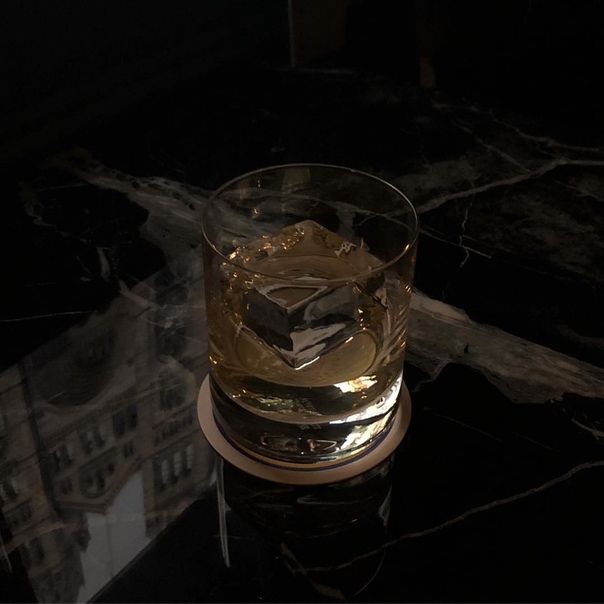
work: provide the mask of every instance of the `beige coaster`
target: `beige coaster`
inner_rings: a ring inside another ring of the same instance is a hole
[[[296,485],[325,484],[349,479],[371,469],[392,454],[402,440],[409,426],[411,414],[411,404],[408,390],[403,382],[399,396],[399,408],[393,423],[387,435],[376,445],[366,452],[350,460],[334,465],[326,464],[320,467],[283,462],[266,458],[250,457],[234,446],[226,439],[216,424],[212,408],[209,375],[202,384],[198,398],[198,417],[201,428],[206,438],[215,451],[228,462],[247,473],[274,482]]]

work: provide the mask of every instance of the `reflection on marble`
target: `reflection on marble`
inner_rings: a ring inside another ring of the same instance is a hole
[[[199,383],[206,370],[206,349],[204,343],[203,308],[187,300],[199,298],[199,275],[191,275],[189,266],[175,263],[114,301],[108,310],[67,331],[0,375],[0,476],[0,506],[12,539],[4,545],[8,553],[18,549],[39,601],[79,601],[88,599],[123,569],[155,537],[213,484],[213,457],[197,426],[195,404]]]
[[[504,394],[512,401],[522,403],[539,403],[562,399],[564,394],[574,394],[590,398],[604,398],[604,369],[507,333],[495,327],[477,323],[471,320],[464,311],[428,297],[416,291],[412,301],[412,311],[410,315],[410,339],[408,351],[408,361],[434,379],[448,363],[459,363],[478,369]]]
[[[172,134],[172,123],[133,116],[115,148],[116,132],[54,157],[18,187],[25,207],[24,240],[35,247],[23,296],[14,298],[0,325],[17,342],[36,342],[0,375],[0,504],[9,533],[0,554],[4,568],[23,566],[40,599],[70,601],[92,596],[97,601],[326,601],[598,601],[602,599],[602,475],[604,471],[604,353],[602,315],[604,140],[506,111],[448,99],[357,74],[272,74],[254,83],[260,97],[236,101],[240,80],[215,93],[222,101],[200,112],[199,95],[183,96],[187,128]],[[215,474],[212,454],[201,437],[194,418],[195,393],[207,369],[199,221],[209,190],[232,176],[271,163],[303,160],[340,163],[369,171],[398,183],[418,206],[422,223],[405,374],[413,399],[413,420],[384,482],[357,499],[342,488],[297,498],[291,488],[258,484],[228,467]]]
[[[359,595],[377,575],[385,553],[381,546],[386,540],[390,507],[392,456],[366,473],[340,483],[318,487],[289,487],[268,482],[248,475],[228,464],[220,464],[218,497],[225,503],[218,502],[222,517],[220,524],[224,558],[228,565],[245,564],[245,559],[231,559],[229,551],[229,520],[233,513],[244,519],[271,542],[292,577],[305,583],[321,597],[343,601]]]
[[[587,397],[604,397],[604,370],[598,367],[523,339],[491,326],[476,324],[464,311],[416,291],[410,317],[410,329],[409,356],[417,367],[434,377],[448,362],[461,362],[480,369],[512,400],[520,402],[544,402],[554,399],[559,401],[566,392]],[[196,245],[200,240],[199,223],[200,211],[203,206],[205,192],[167,179],[133,179],[116,170],[103,166],[84,151],[80,150],[73,154],[56,159],[56,164],[95,185],[126,193],[132,201],[140,202],[150,211],[149,228],[154,229],[154,216],[170,232],[169,243],[161,247],[167,255],[174,252],[174,238],[181,246]],[[404,176],[398,184],[417,202],[420,214],[438,207],[444,203],[432,192],[432,198],[426,202],[421,200],[427,189],[426,183],[439,183],[439,168],[433,163],[426,163],[430,178],[426,173]],[[545,147],[583,153],[600,153],[597,149],[568,146],[545,137],[530,136],[506,124],[501,127],[511,129],[523,141],[527,139]],[[461,269],[471,253],[485,255],[467,247],[462,233],[458,245],[464,252]],[[150,240],[156,243],[162,239],[154,230]],[[166,216],[164,208],[167,203],[172,204],[172,211]],[[431,229],[424,223],[421,228],[431,236]],[[468,190],[468,197],[472,200],[477,192]],[[450,185],[446,180],[449,173],[445,169],[442,179]],[[601,159],[592,160],[604,164],[604,150]],[[484,166],[480,165],[476,169],[477,175]],[[488,157],[482,161],[492,162],[492,158]],[[465,215],[463,227],[469,218]],[[497,169],[490,164],[490,171]],[[156,195],[158,203],[152,202]]]
[[[54,157],[49,162],[49,167],[68,172],[93,186],[123,194],[131,201],[145,209],[149,214],[141,231],[141,236],[163,250],[169,258],[200,244],[201,232],[200,228],[201,212],[211,191],[162,177],[135,178],[117,169],[105,166],[83,149],[76,149],[65,154]]]

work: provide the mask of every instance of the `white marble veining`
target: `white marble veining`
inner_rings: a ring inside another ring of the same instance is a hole
[[[504,189],[529,181],[536,180],[567,167],[600,168],[604,166],[604,147],[568,144],[548,136],[531,134],[514,124],[499,117],[493,109],[479,107],[475,105],[456,105],[434,100],[431,106],[451,125],[471,138],[482,152],[478,153],[468,150],[462,156],[452,159],[429,161],[423,156],[422,169],[393,179],[396,184],[417,202],[418,213],[423,214],[437,209],[451,201],[473,198],[494,190]],[[565,176],[561,181],[563,187],[574,188],[576,192],[599,199],[604,177],[591,177],[591,186],[585,187],[572,181],[572,177]],[[488,123],[488,136],[482,136],[481,129]],[[590,176],[584,176],[580,180],[589,180]]]
[[[587,462],[574,466],[564,473],[529,489],[473,507],[438,524],[425,529],[404,533],[384,543],[380,548],[369,551],[336,565],[326,566],[305,567],[303,573],[318,572],[330,572],[349,567],[361,560],[375,556],[380,550],[390,548],[408,540],[416,539],[437,533],[460,523],[476,515],[520,501],[553,488],[572,479],[577,474],[590,470],[597,470],[604,467],[604,460],[598,460],[591,462]]]
[[[464,311],[416,292],[413,297],[409,328],[408,361],[423,370],[434,379],[448,363],[459,363],[478,369],[501,391],[513,402],[540,403],[560,399],[566,393],[572,393],[587,397],[604,397],[604,369],[598,367],[513,335],[492,326],[477,323],[471,320]]]
[[[514,402],[539,403],[560,399],[566,392],[588,397],[604,397],[604,370],[590,364],[513,335],[495,327],[474,322],[461,310],[417,292],[413,299],[410,321],[407,359],[434,379],[448,363],[459,363],[478,369],[503,393]],[[200,241],[200,212],[208,196],[207,191],[169,179],[152,177],[137,178],[103,165],[82,149],[55,159],[53,163],[94,185],[125,193],[131,201],[138,203],[149,211],[149,218],[143,228],[142,235],[158,245],[170,258],[188,251]],[[604,154],[600,160],[555,158],[534,169],[503,180],[496,180],[481,186],[433,198],[419,207],[420,213],[433,209],[452,199],[472,196],[480,191],[537,177],[562,165],[604,166]],[[548,147],[555,146],[573,152],[583,153],[586,149],[566,146],[551,139],[538,137],[538,142]],[[466,251],[462,265],[467,261],[470,248],[463,243],[464,229],[470,209],[467,205],[458,246]],[[131,298],[135,297],[122,284],[122,294]],[[416,177],[409,175],[402,180]],[[600,149],[588,149],[596,153]]]
[[[495,179],[484,184],[453,192],[434,196],[418,205],[417,210],[419,215],[434,210],[451,201],[470,198],[494,189],[509,187],[531,180],[539,178],[563,166],[598,167],[604,167],[604,158],[595,160],[587,159],[571,159],[559,157],[548,161],[536,168],[529,171],[523,171],[519,174],[505,178]],[[402,188],[413,177],[417,178],[423,175],[408,175],[398,183]],[[432,163],[431,170],[439,170],[438,163]]]
[[[67,170],[90,184],[122,193],[149,212],[149,216],[142,228],[141,234],[144,238],[158,246],[170,257],[180,254],[201,242],[201,211],[209,196],[209,192],[203,189],[162,177],[134,177],[96,161],[88,152],[82,149],[77,149],[67,154],[55,157],[49,164]]]

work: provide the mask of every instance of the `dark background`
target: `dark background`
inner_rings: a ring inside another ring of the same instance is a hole
[[[438,96],[471,106],[474,102],[528,121],[535,119],[568,143],[602,145],[604,128],[604,88],[600,84],[604,52],[604,3],[597,0],[519,0],[484,2],[472,0],[185,0],[175,3],[104,0],[39,2],[10,0],[4,3],[0,26],[2,94],[0,98],[0,178],[5,196],[0,249],[5,259],[2,315],[8,317],[46,315],[76,309],[100,309],[116,294],[117,284],[98,279],[74,285],[75,275],[97,262],[81,244],[82,220],[99,243],[118,247],[123,279],[143,278],[162,264],[156,250],[141,246],[124,249],[121,242],[137,231],[147,216],[140,208],[92,189],[82,205],[82,190],[66,191],[61,203],[44,202],[45,220],[59,229],[45,229],[25,211],[20,183],[36,179],[46,158],[78,146],[89,150],[97,159],[136,176],[159,175],[211,189],[242,172],[272,164],[296,161],[321,161],[396,172],[399,158],[418,152],[406,147],[409,135],[397,135],[402,113],[397,103],[381,97],[379,115],[371,105],[386,90],[394,90],[399,98],[417,98],[416,107]],[[3,323],[0,364],[6,367],[81,317],[63,313],[48,320]],[[432,152],[432,159],[448,156],[452,151],[444,140]],[[31,296],[33,283],[48,283],[42,295]],[[117,212],[119,229],[103,226]]]
[[[142,100],[170,92],[188,82],[203,81],[206,73],[228,70],[247,71],[269,66],[290,67],[291,61],[287,0],[184,0],[176,3],[104,0],[77,2],[66,0],[8,0],[3,3],[0,38],[3,47],[0,74],[3,92],[0,98],[0,146],[4,160],[31,156],[32,152],[64,145],[84,127],[97,126]],[[434,68],[437,89],[481,98],[493,103],[505,103],[520,110],[597,128],[602,127],[602,88],[599,84],[604,47],[603,24],[604,4],[597,0],[510,0],[506,1],[450,0],[293,0],[292,5],[293,25],[297,34],[298,68],[318,65],[388,74],[404,82],[420,82],[419,57],[427,55]],[[241,96],[254,94],[254,90],[246,87]]]
[[[515,0],[486,2],[471,0],[185,0],[174,3],[125,0],[53,1],[11,0],[4,3],[0,29],[2,94],[0,98],[0,175],[4,196],[0,252],[5,260],[2,315],[8,317],[60,314],[49,319],[3,323],[0,363],[5,367],[81,318],[69,310],[100,309],[116,294],[117,284],[97,279],[77,284],[83,263],[95,272],[96,248],[81,246],[82,223],[97,242],[117,249],[123,279],[146,277],[162,264],[156,250],[141,246],[123,247],[147,217],[143,210],[108,192],[99,197],[98,189],[66,191],[60,203],[44,202],[45,221],[58,226],[50,230],[26,213],[20,184],[37,179],[44,159],[75,147],[86,148],[99,160],[136,176],[159,175],[211,189],[243,172],[275,163],[320,161],[396,172],[400,157],[417,154],[409,144],[410,132],[400,136],[401,108],[383,95],[386,88],[418,107],[439,95],[462,104],[478,103],[526,120],[538,119],[545,129],[571,144],[596,145],[604,143],[604,88],[600,84],[604,52],[604,3],[597,0]],[[445,140],[431,149],[431,159],[445,158],[454,151]],[[46,283],[43,295],[32,296],[32,284]],[[377,100],[384,107],[377,113],[371,105]]]

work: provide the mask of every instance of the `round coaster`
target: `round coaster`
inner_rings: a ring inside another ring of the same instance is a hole
[[[198,419],[203,433],[210,444],[219,455],[234,466],[254,476],[274,482],[295,485],[327,484],[351,478],[369,470],[391,455],[402,440],[409,426],[411,415],[411,404],[408,390],[403,381],[399,397],[399,407],[391,428],[381,441],[369,450],[351,459],[332,465],[327,464],[318,468],[318,463],[309,465],[289,463],[267,458],[253,457],[247,455],[228,441],[216,424],[213,412],[209,376],[205,377],[198,396]]]

